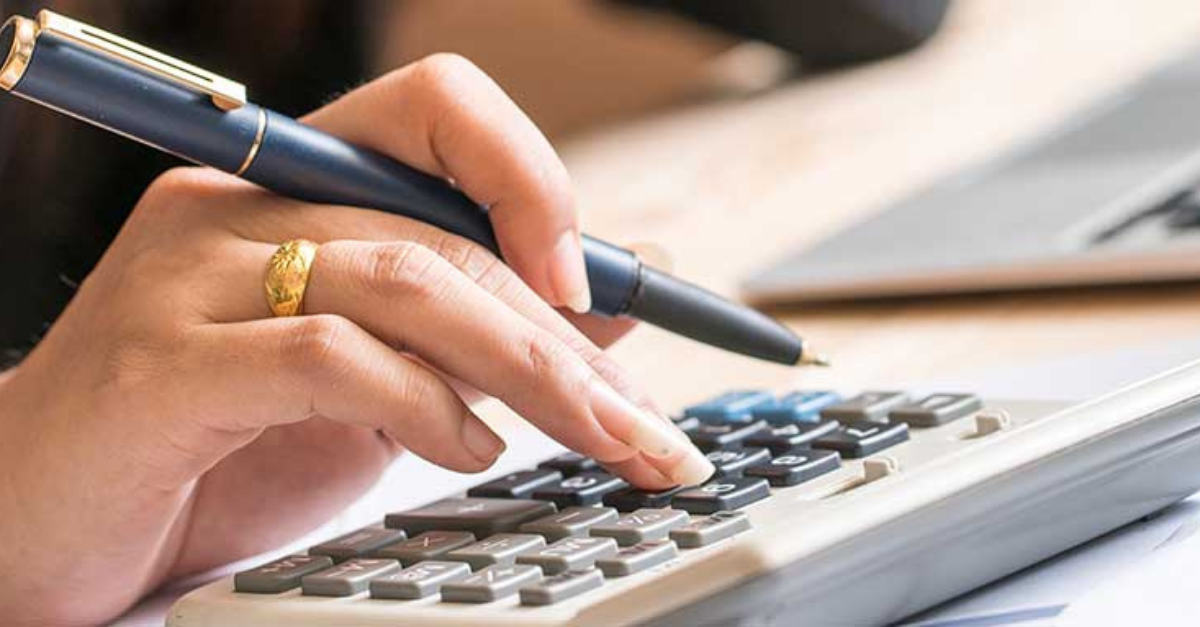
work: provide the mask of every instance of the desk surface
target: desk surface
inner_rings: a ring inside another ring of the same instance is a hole
[[[737,280],[798,246],[812,242],[963,165],[1005,151],[1155,65],[1200,44],[1200,4],[1190,0],[1159,0],[1133,3],[1122,0],[981,0],[960,2],[952,11],[942,34],[915,54],[847,71],[806,77],[753,96],[709,101],[605,129],[563,145],[589,231],[617,242],[655,242],[671,252],[677,273],[728,294],[735,293]],[[836,366],[826,371],[782,368],[720,353],[643,327],[614,350],[664,407],[674,409],[707,393],[737,386],[777,387],[833,385],[848,388],[906,383],[1089,350],[1194,334],[1200,309],[1200,284],[798,307],[774,312],[833,356]]]

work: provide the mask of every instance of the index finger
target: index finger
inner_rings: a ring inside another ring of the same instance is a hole
[[[547,302],[585,313],[591,304],[572,189],[565,167],[538,128],[492,80],[465,58],[442,53],[416,62],[362,87],[304,118],[305,122],[355,143],[381,152],[428,173],[448,178],[488,211],[506,262]]]

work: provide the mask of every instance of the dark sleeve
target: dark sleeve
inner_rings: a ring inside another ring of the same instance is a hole
[[[828,66],[876,59],[906,51],[918,46],[936,32],[949,5],[948,0],[617,0],[622,3],[668,11],[688,17],[738,36],[765,41],[797,54],[809,65]]]

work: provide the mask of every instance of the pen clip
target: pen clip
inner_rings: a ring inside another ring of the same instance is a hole
[[[68,39],[89,49],[128,63],[153,74],[209,96],[216,107],[226,111],[236,109],[246,104],[246,88],[242,85],[110,33],[47,10],[41,10],[37,16],[39,33],[46,32]]]

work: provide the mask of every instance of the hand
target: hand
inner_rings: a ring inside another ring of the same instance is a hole
[[[450,469],[472,473],[489,467],[505,447],[467,403],[484,395],[496,397],[565,445],[595,458],[636,484],[653,489],[704,480],[713,468],[584,333],[552,306],[587,309],[587,289],[569,180],[547,141],[489,79],[459,57],[435,56],[393,73],[310,115],[306,122],[450,180],[488,207],[508,266],[467,240],[392,214],[284,200],[225,174],[196,168],[171,171],[149,188],[114,243],[44,340],[19,367],[0,378],[0,539],[5,542],[0,612],[11,623],[94,623],[113,617],[163,581],[268,550],[311,530],[367,489],[402,447]],[[319,242],[301,317],[271,318],[261,289],[266,263],[280,242],[297,237]],[[618,337],[628,325],[571,314],[569,318],[604,343]]]

